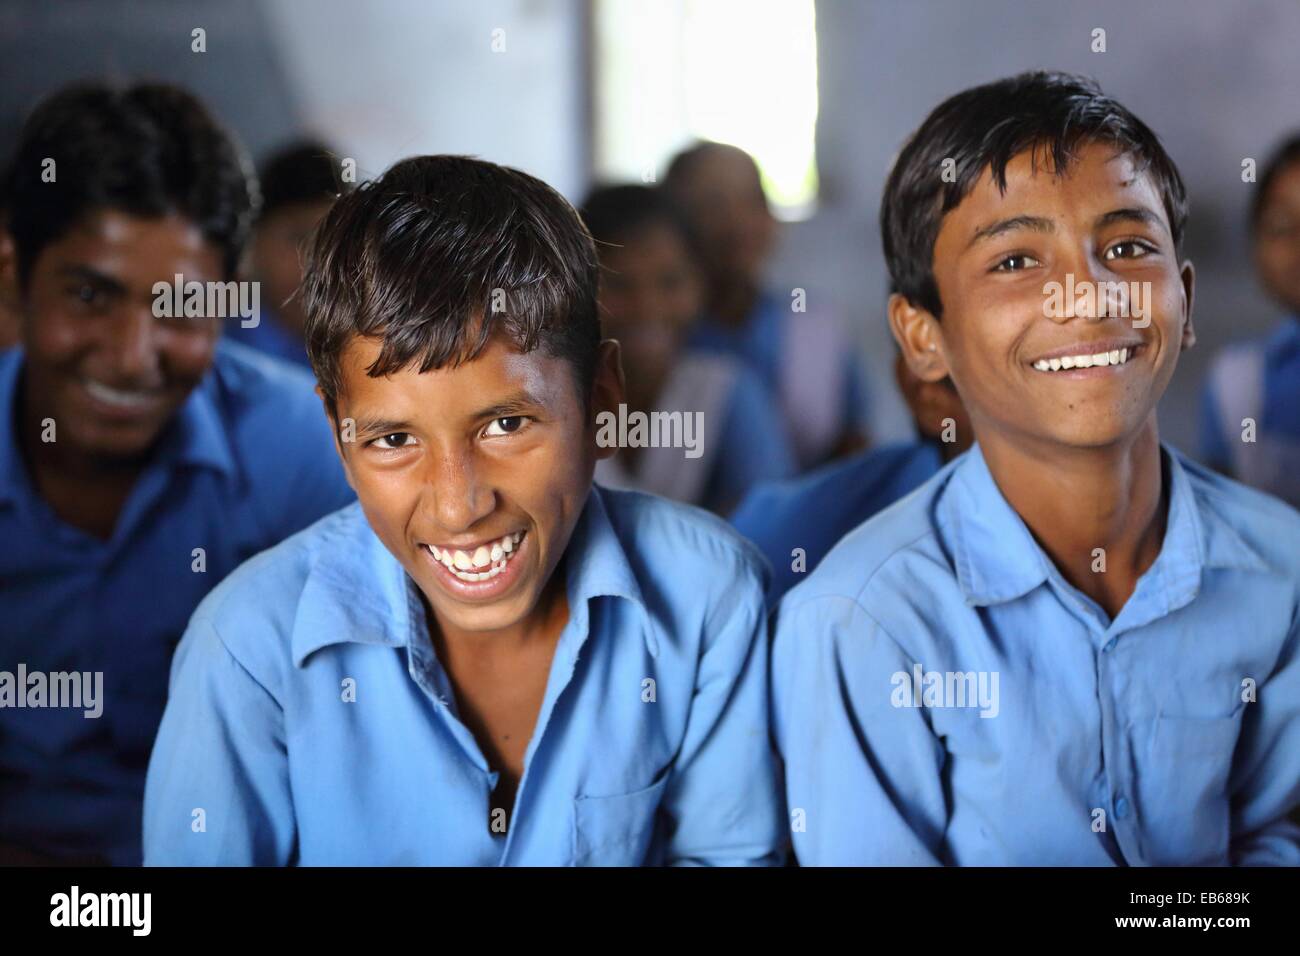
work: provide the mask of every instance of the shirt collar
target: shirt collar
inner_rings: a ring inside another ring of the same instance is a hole
[[[358,504],[352,504],[321,530],[315,559],[299,601],[291,639],[294,662],[300,667],[314,651],[340,642],[406,646],[414,632],[425,633],[422,603],[416,586],[403,567],[375,535]],[[564,563],[570,612],[586,622],[588,602],[597,597],[619,597],[645,609],[644,599],[608,511],[603,490],[593,485],[568,545]],[[649,654],[657,656],[658,644],[647,621],[642,630]]]
[[[159,450],[159,460],[176,464],[212,468],[228,478],[236,473],[236,461],[231,442],[214,394],[220,351],[220,346],[214,363],[200,383],[195,387],[177,412],[169,426]]]
[[[960,585],[969,603],[979,607],[1017,599],[1050,578],[1061,577],[1024,523],[1001,494],[977,443],[955,468],[952,482],[937,506],[940,524],[951,529],[948,536]],[[1268,571],[1266,561],[1235,531],[1230,522],[1198,494],[1178,453],[1162,445],[1162,456],[1170,483],[1169,511],[1162,549],[1123,613],[1126,626],[1133,627],[1145,622],[1132,619],[1138,614],[1154,619],[1189,603],[1199,593],[1203,568],[1237,568],[1254,571]]]
[[[215,363],[198,386],[194,388],[165,430],[153,460],[165,466],[182,465],[213,468],[228,477],[236,471],[235,456],[213,393],[216,371]],[[22,347],[15,347],[0,353],[0,501],[15,501],[21,488],[31,487],[26,465],[22,458],[16,419],[19,383],[25,363]]]

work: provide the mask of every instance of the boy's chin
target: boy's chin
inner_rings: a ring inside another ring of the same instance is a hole
[[[1145,431],[1145,424],[1150,415],[1132,420],[1117,418],[1104,418],[1072,423],[1068,426],[1051,429],[1047,437],[1050,443],[1081,450],[1107,450],[1125,446],[1138,438]]]

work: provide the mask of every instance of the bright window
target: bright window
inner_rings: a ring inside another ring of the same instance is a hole
[[[601,181],[658,181],[675,151],[701,138],[737,145],[755,157],[777,214],[788,219],[806,217],[816,199],[815,128],[818,105],[815,6],[811,0],[594,0],[595,74],[595,173]]]

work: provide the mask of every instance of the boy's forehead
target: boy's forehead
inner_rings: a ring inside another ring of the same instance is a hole
[[[528,399],[538,404],[548,404],[555,399],[559,388],[570,385],[568,380],[559,377],[567,373],[567,363],[546,354],[540,349],[524,352],[504,335],[492,336],[478,356],[458,364],[449,362],[439,368],[421,372],[418,354],[402,368],[383,376],[373,376],[368,372],[380,358],[384,342],[381,336],[353,335],[340,356],[341,392],[354,401],[386,401],[408,397],[414,402],[436,396],[441,401],[453,400],[471,405],[479,405],[508,396]]]
[[[1127,199],[1141,198],[1154,199],[1160,205],[1160,191],[1148,169],[1144,169],[1132,154],[1107,143],[1087,143],[1075,149],[1068,164],[1058,171],[1049,150],[1040,145],[1017,153],[1006,164],[1006,191],[999,190],[990,165],[985,167],[974,187],[954,212],[969,202],[972,206],[999,207],[1038,200],[1058,203],[1065,194],[1078,203],[1105,204],[1122,193]]]
[[[1005,169],[1005,191],[999,187],[990,164],[982,171],[975,184],[962,200],[944,219],[967,220],[977,230],[989,216],[1032,215],[1038,206],[1044,216],[1066,209],[1141,205],[1167,219],[1158,185],[1150,172],[1130,153],[1106,142],[1084,143],[1073,150],[1070,161],[1058,172],[1049,150],[1040,145],[1026,149],[1010,158]]]
[[[151,287],[156,280],[172,282],[176,270],[180,269],[187,279],[205,280],[219,278],[220,251],[207,240],[198,224],[176,214],[158,217],[142,217],[109,207],[90,212],[49,245],[66,260],[86,260],[98,270],[120,281],[138,282]]]

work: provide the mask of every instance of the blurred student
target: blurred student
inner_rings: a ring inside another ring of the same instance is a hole
[[[8,280],[4,273],[0,271],[0,352],[18,344],[20,336],[20,322],[16,292],[12,281]],[[12,238],[7,227],[7,213],[0,207],[0,264],[9,261],[13,256]],[[0,205],[4,197],[0,194]]]
[[[794,453],[802,469],[866,445],[865,392],[855,346],[835,316],[813,302],[797,312],[790,293],[764,288],[763,272],[776,238],[777,223],[769,207],[756,163],[747,153],[733,146],[706,142],[683,151],[671,161],[663,186],[684,210],[698,240],[706,281],[705,315],[693,328],[691,346],[741,358],[755,369],[779,403]]]
[[[309,370],[304,338],[305,314],[298,292],[302,279],[302,257],[306,243],[343,188],[338,161],[331,150],[316,142],[299,142],[276,153],[265,163],[259,177],[261,202],[249,246],[249,268],[252,279],[261,283],[261,317],[257,325],[246,328],[237,323],[228,330],[237,340]]]
[[[1300,138],[1299,134],[1286,141],[1263,167],[1252,201],[1251,216],[1256,271],[1266,292],[1287,314],[1267,337],[1227,347],[1212,363],[1202,402],[1202,438],[1204,458],[1216,469],[1300,507]]]
[[[733,356],[687,349],[686,340],[702,309],[703,285],[688,227],[670,199],[662,191],[638,184],[595,189],[583,204],[582,217],[596,242],[601,268],[599,307],[607,335],[619,341],[625,378],[627,412],[682,423],[682,434],[688,434],[693,447],[685,450],[678,441],[648,448],[630,444],[597,464],[596,480],[610,487],[632,487],[725,513],[757,482],[790,476],[795,466],[773,398],[755,372]]]
[[[880,224],[891,280],[890,323],[912,372],[926,382],[951,377],[969,414],[977,443],[914,493],[848,534],[780,604],[772,661],[773,732],[785,760],[787,805],[806,811],[793,845],[803,864],[1112,865],[1300,864],[1300,829],[1285,818],[1300,802],[1300,523],[1300,514],[1272,498],[1211,472],[1159,442],[1156,409],[1183,351],[1192,346],[1193,267],[1181,255],[1188,205],[1181,175],[1151,129],[1089,80],[1056,73],[1029,73],[964,91],[938,105],[903,147],[885,187]],[[945,158],[956,164],[952,182],[938,174]]]
[[[739,532],[758,545],[774,569],[768,590],[768,605],[773,608],[794,584],[815,569],[827,552],[848,532],[926,482],[944,465],[970,446],[973,436],[966,412],[949,378],[928,382],[914,375],[900,352],[894,362],[895,379],[913,418],[919,439],[862,451],[841,462],[830,463],[808,475],[782,482],[761,485],[749,494],[730,519]]]
[[[0,685],[0,857],[11,862],[38,859],[139,864],[143,785],[149,750],[163,711],[171,653],[201,598],[235,565],[351,500],[306,374],[221,338],[221,323],[242,320],[175,312],[154,284],[232,281],[248,229],[252,184],[238,146],[193,97],[174,87],[146,84],[123,89],[93,84],[68,88],[40,104],[24,126],[6,186],[14,256],[2,264],[20,299],[22,346],[0,355]]]
[[[651,495],[593,487],[594,462],[613,451],[598,444],[596,421],[623,401],[617,342],[601,339],[596,307],[598,265],[594,246],[574,209],[546,184],[521,172],[465,157],[425,156],[404,160],[335,204],[314,240],[305,286],[309,349],[326,413],[359,502],[243,567],[213,592],[195,615],[178,653],[168,705],[150,767],[144,819],[147,864],[541,865],[756,864],[777,862],[784,827],[768,738],[762,558],[719,518]],[[193,827],[195,807],[206,808],[204,832]]]

